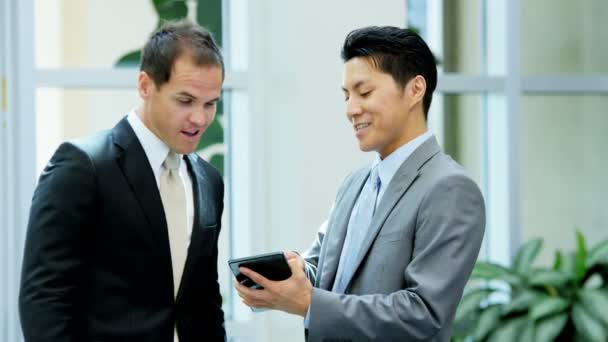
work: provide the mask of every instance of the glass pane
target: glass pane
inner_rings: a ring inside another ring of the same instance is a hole
[[[160,1],[138,0],[123,1],[119,0],[35,0],[35,32],[36,68],[109,68],[115,66],[120,60],[137,65],[139,61],[138,52],[161,19],[184,18],[189,11],[185,1],[159,0]],[[203,1],[190,11],[195,11],[198,21],[210,29],[221,45],[221,0]]]
[[[482,173],[483,167],[481,132],[483,126],[482,103],[483,96],[479,95],[441,95],[433,99],[433,106],[437,105],[442,108],[443,122],[443,141],[444,151],[465,168],[469,174],[477,183],[481,188],[483,179]]]
[[[574,251],[576,245],[575,230],[578,229],[585,235],[588,247],[608,238],[608,212],[605,207],[608,202],[608,183],[605,178],[608,168],[608,154],[605,149],[608,144],[608,116],[605,112],[608,102],[608,97],[594,96],[532,96],[523,98],[521,125],[521,186],[522,240],[526,241],[539,236],[545,240],[538,262],[544,264],[552,263],[555,250]]]
[[[408,0],[407,5],[407,23],[409,27],[418,31],[430,46],[438,61],[438,69],[440,73],[456,73],[479,74],[483,71],[482,50],[482,29],[480,12],[482,0],[463,1],[443,0]]]
[[[576,2],[564,0],[538,0],[534,1],[521,1],[521,61],[522,69],[525,74],[576,73],[608,73],[608,48],[605,43],[608,30],[608,23],[605,19],[608,15],[608,2],[601,0],[587,0]]]
[[[117,122],[139,103],[139,97],[136,90],[97,90],[46,88],[38,88],[36,92],[36,121],[37,175],[41,172],[53,153],[60,143],[66,140],[90,135],[100,130],[112,128]]]

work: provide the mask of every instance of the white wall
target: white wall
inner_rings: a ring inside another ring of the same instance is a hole
[[[252,66],[254,74],[253,97],[255,109],[253,114],[254,130],[253,148],[256,171],[254,194],[257,216],[255,229],[261,236],[252,248],[253,252],[289,249],[303,251],[312,242],[318,227],[326,217],[341,179],[352,169],[372,159],[373,155],[360,152],[356,140],[346,119],[343,95],[341,91],[342,65],[339,54],[345,36],[352,29],[369,25],[388,25],[403,26],[406,21],[405,0],[385,0],[381,2],[358,0],[323,1],[319,0],[305,1],[266,0],[253,5],[256,35],[252,43],[254,58]],[[282,313],[269,312],[256,315],[256,319],[266,320],[259,341],[303,341],[302,319]]]

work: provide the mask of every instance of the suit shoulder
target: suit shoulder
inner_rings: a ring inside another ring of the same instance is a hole
[[[67,141],[63,145],[69,145],[78,150],[84,153],[94,162],[98,161],[106,158],[110,147],[113,146],[111,136],[111,130],[103,130],[92,135]]]
[[[468,188],[472,188],[479,192],[479,187],[477,184],[465,169],[448,155],[443,153],[439,153],[420,169],[420,176],[427,184],[429,189],[445,186],[445,185],[454,186],[460,185]]]

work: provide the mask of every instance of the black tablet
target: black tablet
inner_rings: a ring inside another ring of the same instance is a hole
[[[228,263],[231,270],[239,283],[248,287],[259,288],[259,289],[263,288],[251,280],[251,279],[240,273],[239,268],[241,267],[245,267],[258,273],[270,280],[277,281],[284,280],[290,277],[292,273],[283,252],[272,252],[253,256],[229,260]]]

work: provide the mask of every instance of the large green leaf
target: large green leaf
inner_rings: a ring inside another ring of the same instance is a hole
[[[209,163],[213,166],[219,171],[221,175],[224,175],[224,155],[222,154],[215,154],[210,158]]]
[[[471,279],[497,280],[501,280],[506,282],[514,286],[518,286],[522,284],[522,280],[519,276],[509,269],[497,264],[485,262],[478,262],[474,267],[473,271],[471,275]]]
[[[491,342],[510,342],[519,341],[519,338],[523,329],[527,323],[527,317],[523,316],[525,317],[520,317],[511,319],[507,321],[498,328],[489,336],[488,341]]]
[[[608,264],[608,239],[598,244],[592,248],[589,252],[587,256],[586,264],[587,268],[591,268],[593,265],[601,263]]]
[[[538,254],[542,245],[542,240],[538,238],[529,241],[522,246],[518,251],[515,257],[514,263],[514,267],[515,271],[521,275],[528,275],[534,260]]]
[[[484,339],[489,333],[495,329],[500,320],[501,312],[502,310],[501,305],[491,305],[484,310],[481,314],[476,328],[473,333],[474,340],[479,341]]]
[[[154,0],[154,6],[159,16],[159,26],[164,21],[175,20],[187,17],[187,7],[184,0]]]
[[[224,142],[224,131],[222,126],[219,120],[220,115],[217,115],[214,120],[205,131],[202,135],[196,150],[199,151],[211,145]]]
[[[467,320],[471,315],[480,310],[480,306],[481,302],[489,296],[493,291],[488,289],[474,289],[465,294],[461,300],[456,312],[455,321],[460,322]]]
[[[549,317],[541,320],[536,323],[535,336],[535,342],[553,342],[560,333],[564,328],[567,322],[569,317],[568,313],[563,313],[558,315]]]
[[[566,300],[562,298],[558,298],[546,296],[542,298],[533,304],[530,310],[529,316],[533,320],[537,320],[541,318],[563,312],[567,308],[570,306],[570,303]]]
[[[608,327],[608,291],[604,290],[592,289],[581,289],[578,293],[578,301],[584,308],[588,313]]]
[[[575,260],[575,276],[578,282],[583,278],[586,272],[586,265],[587,251],[584,237],[578,229],[576,232],[577,244],[577,248]]]
[[[546,286],[546,285],[559,287],[565,284],[570,278],[570,277],[562,272],[549,269],[538,269],[529,276],[528,282],[529,284],[535,286]]]
[[[197,8],[197,20],[199,24],[205,27],[211,31],[218,45],[222,46],[222,0],[207,0],[203,1],[199,1]]]
[[[141,50],[137,50],[128,53],[120,58],[115,64],[116,67],[135,67],[139,66],[141,57]]]
[[[504,309],[503,314],[509,314],[515,312],[524,312],[529,310],[533,303],[537,302],[541,298],[545,295],[538,292],[526,289],[521,291],[513,296],[510,302],[504,305]]]
[[[587,340],[593,342],[603,342],[607,341],[607,337],[605,329],[600,322],[593,317],[581,304],[575,303],[572,309],[572,316],[573,322],[578,334],[579,334]]]

